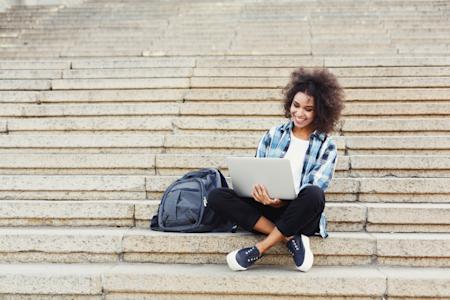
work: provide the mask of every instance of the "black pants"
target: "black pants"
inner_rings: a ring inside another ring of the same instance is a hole
[[[279,208],[264,205],[256,201],[252,198],[239,197],[234,190],[227,188],[219,188],[210,192],[208,196],[208,203],[214,211],[223,217],[232,221],[247,230],[252,231],[259,218],[263,216],[272,221],[281,233],[287,237],[297,234],[303,234],[309,236],[313,235],[319,231],[319,224],[320,218],[325,206],[325,196],[323,190],[316,186],[308,186],[300,191],[296,199],[287,202],[287,204]]]

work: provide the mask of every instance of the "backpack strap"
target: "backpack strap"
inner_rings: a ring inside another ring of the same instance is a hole
[[[228,184],[224,176],[221,172],[220,170],[216,169],[216,170],[219,174],[222,188],[223,187],[228,187]]]

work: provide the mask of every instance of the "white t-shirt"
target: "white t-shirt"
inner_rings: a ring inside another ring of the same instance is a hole
[[[288,149],[284,158],[290,161],[294,182],[296,194],[298,194],[300,189],[300,183],[304,161],[307,150],[309,146],[309,140],[304,140],[297,138],[293,134],[291,130],[291,140]]]

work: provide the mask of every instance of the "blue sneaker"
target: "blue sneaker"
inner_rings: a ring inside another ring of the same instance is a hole
[[[303,235],[295,235],[292,239],[287,242],[287,247],[292,256],[297,269],[303,272],[306,272],[310,270],[313,264],[314,257],[312,252],[310,248],[310,244],[308,236]]]
[[[254,263],[261,258],[260,253],[256,246],[245,248],[231,252],[227,256],[227,263],[230,269],[235,271],[239,271],[246,270]]]

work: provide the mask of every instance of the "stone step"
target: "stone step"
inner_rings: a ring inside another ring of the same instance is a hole
[[[439,101],[450,100],[448,93],[448,89],[433,88],[427,89],[412,89],[414,88],[397,89],[389,88],[383,89],[345,89],[346,99],[346,103],[353,102],[371,102],[418,101],[427,101],[432,100]],[[195,101],[279,101],[282,99],[281,91],[274,89],[189,89],[184,97],[186,102]],[[42,92],[45,93],[52,93],[50,92]]]
[[[180,114],[180,108],[181,104],[177,103],[131,103],[125,104],[121,103],[113,104],[93,104],[52,104],[46,105],[38,104],[34,105],[6,104],[0,105],[1,110],[0,117],[53,117],[76,116],[93,116],[97,117],[106,116],[128,116],[159,115],[167,115],[168,117]],[[445,103],[441,108],[445,114],[446,109]],[[53,120],[49,118],[48,120]]]
[[[430,30],[427,28],[404,28],[406,29],[398,28],[392,28],[390,31],[390,35],[393,39],[394,38],[404,37],[408,35],[412,35],[416,37],[422,37],[420,36],[431,37],[443,37],[447,36],[448,39],[448,33],[450,33],[450,28],[446,27],[442,27],[444,28],[439,28],[439,31]]]
[[[413,135],[448,135],[450,128],[450,118],[434,118],[430,119],[422,118],[411,118],[405,119],[382,118],[378,119],[349,119],[345,120],[341,130],[344,135],[406,135],[404,134]]]
[[[397,53],[403,56],[422,56],[426,55],[430,56],[439,57],[447,53],[449,46],[445,45],[437,46],[420,46],[416,49],[410,49],[411,45],[406,47],[401,45],[396,47],[390,45],[374,46],[370,48],[363,44],[350,44],[342,46],[337,46],[334,44],[323,44],[316,46],[312,50],[309,45],[287,48],[279,46],[256,45],[264,50],[256,51],[252,49],[253,44],[245,45],[236,45],[229,49],[227,48],[227,44],[220,45],[212,44],[190,46],[192,45],[177,45],[169,44],[155,45],[148,47],[113,48],[106,46],[94,50],[96,45],[90,45],[86,43],[81,47],[72,47],[68,46],[51,48],[45,47],[34,48],[10,47],[0,53],[0,59],[40,58],[75,57],[93,57],[116,56],[129,57],[142,56],[149,57],[172,56],[186,56],[205,55],[226,56],[253,55],[259,56],[262,55],[273,55],[282,54],[287,56],[291,56],[299,54],[307,55],[311,54],[315,56],[350,56],[354,57],[373,56],[391,56]],[[444,82],[433,83],[433,85],[445,85],[445,79]],[[169,50],[161,51],[160,48],[166,48]],[[423,83],[425,88],[427,83]]]
[[[424,77],[431,76],[429,77],[450,76],[450,68],[442,66],[443,67],[361,67],[339,68],[329,68],[329,71],[334,74],[339,78],[344,77],[404,77],[411,76]],[[293,67],[277,68],[256,68],[252,67],[244,68],[235,67],[223,68],[203,68],[194,68],[193,76],[200,77],[281,77],[288,78],[293,70]],[[107,76],[106,71],[105,74]]]
[[[70,69],[70,61],[58,60],[17,60],[19,61],[11,60],[0,60],[0,69],[15,70],[53,70]]]
[[[67,70],[63,71],[62,78],[66,79],[70,79],[99,78],[141,78],[170,77],[191,77],[193,72],[193,68],[126,68],[121,69],[83,69]]]
[[[27,294],[37,299],[52,297],[63,299],[74,299],[74,295],[92,299],[104,298],[109,300],[146,298],[165,299],[180,297],[184,299],[244,299],[250,296],[254,299],[266,299],[275,295],[284,299],[304,298],[311,299],[326,298],[330,299],[355,298],[388,298],[401,297],[410,299],[432,297],[440,300],[450,297],[448,268],[385,267],[363,266],[317,266],[307,273],[293,273],[294,267],[270,266],[256,266],[250,271],[242,273],[230,272],[226,266],[218,265],[143,264],[117,264],[1,264],[0,273],[4,279],[0,288],[0,295],[11,298],[21,295]],[[276,286],[272,285],[275,279],[281,283]]]
[[[0,91],[0,102],[11,103],[25,102],[36,103],[72,103],[101,102],[123,103],[132,102],[170,102],[181,101],[188,90],[180,89],[144,89],[140,90],[75,90],[45,91],[41,92],[33,91]]]
[[[156,158],[155,154],[144,154],[140,153],[128,154],[99,154],[70,154],[58,153],[36,154],[14,154],[6,153],[2,155],[4,163],[0,162],[0,172],[3,174],[78,174],[109,174],[134,175],[138,174],[145,175],[156,175]]]
[[[450,127],[450,121],[448,118],[398,119],[387,118],[383,119],[351,119],[349,118],[342,121],[343,125],[340,131],[345,135],[404,135],[405,133],[425,135],[446,135]],[[284,121],[284,119],[263,117],[247,119],[227,117],[229,118],[219,117],[178,117],[172,121],[177,130],[176,133],[218,133],[227,135],[232,134],[246,134],[251,133],[260,134],[266,131],[267,129],[277,125]]]
[[[445,45],[440,45],[439,48],[437,47],[425,45],[420,45],[417,47],[412,48],[410,45],[399,45],[397,48],[398,53],[403,55],[404,54],[417,54],[424,55],[429,54],[433,55],[447,53],[450,49],[450,48],[449,44]]]
[[[345,107],[342,113],[345,116],[364,117],[362,116],[381,117],[389,115],[396,116],[412,116],[417,115],[421,117],[432,115],[450,115],[450,103],[443,102],[435,102],[429,101],[425,107],[421,103],[403,101],[405,102],[381,103],[377,102],[369,103],[363,103],[351,102],[345,103]],[[192,103],[187,102],[179,104],[180,112],[181,115],[200,115],[204,116],[227,115],[252,116],[257,115],[278,116],[283,109],[281,101],[265,103],[258,103],[257,107],[252,103],[229,102],[224,101],[221,103],[212,103],[208,102]]]
[[[93,68],[91,69],[114,68],[114,69],[121,68],[135,68],[166,67],[194,67],[196,62],[195,63],[195,58],[184,57],[176,58],[178,57],[166,58],[144,58],[133,58],[119,59],[121,58],[113,59],[104,58],[98,59],[92,59],[76,60],[72,61],[72,69],[86,69]]]
[[[223,29],[231,22],[225,19],[208,24],[212,28],[205,28],[206,23],[198,26],[191,24],[179,23],[165,28],[165,24],[155,25],[151,23],[144,23],[138,24],[134,23],[124,24],[122,29],[119,24],[109,24],[99,28],[81,26],[74,24],[61,25],[56,22],[36,25],[32,22],[26,23],[14,21],[3,26],[10,29],[20,28],[26,30],[20,38],[34,42],[39,39],[59,41],[68,39],[68,34],[76,34],[74,39],[84,39],[95,36],[99,40],[89,40],[94,43],[105,40],[109,41],[116,37],[126,37],[125,41],[133,38],[140,43],[140,37],[150,41],[151,36],[157,38],[156,42],[164,41],[170,43],[186,43],[190,37],[205,38],[208,34],[212,34],[212,40],[216,41],[223,37],[241,43],[254,40],[260,43],[268,43],[271,38],[279,40],[298,31],[298,34],[285,43],[290,48],[297,42],[306,42],[324,39],[328,37],[338,40],[337,36],[350,41],[352,33],[355,37],[354,44],[371,44],[363,39],[364,34],[374,36],[373,43],[388,41],[392,39],[401,38],[408,39],[426,37],[428,32],[429,37],[436,37],[445,38],[445,34],[449,32],[449,27],[427,28],[428,29],[409,28],[398,30],[392,26],[374,25],[370,27],[356,27],[352,29],[347,27],[318,24],[310,26],[305,21],[295,22],[297,28],[282,27],[289,24],[278,24],[266,21],[265,25],[239,21],[240,28],[236,28],[236,35],[234,35],[233,27]],[[53,36],[45,35],[46,29],[55,28]],[[439,30],[436,32],[430,31],[430,29]],[[83,31],[83,35],[79,35],[79,31]],[[170,39],[177,36],[177,40]],[[309,28],[312,33],[307,33]]]
[[[345,139],[346,150],[349,155],[371,155],[375,154],[379,155],[384,154],[392,155],[395,154],[403,155],[408,154],[423,154],[424,149],[429,154],[448,154],[450,151],[446,151],[447,146],[447,142],[450,142],[450,138],[446,135],[430,137],[432,136],[420,136],[416,135],[414,136],[346,136]],[[419,151],[417,141],[418,137],[422,143],[420,144],[423,149]],[[400,151],[397,149],[403,149]]]
[[[100,58],[104,56],[111,57],[137,57],[142,56],[143,53],[142,50],[114,50],[114,48],[109,48],[102,52],[96,51],[91,48],[85,49],[85,51],[70,51],[62,50],[59,48],[54,48],[50,49],[46,48],[30,50],[26,48],[8,48],[0,53],[0,60],[9,60],[36,59],[36,60],[46,58],[44,59],[70,58],[86,58],[95,57]]]
[[[450,113],[450,105],[443,101],[436,102],[428,101],[426,107],[418,103],[403,101],[405,102],[381,103],[355,103],[353,102],[345,103],[345,107],[343,111],[343,116],[353,116],[357,117],[370,116],[370,117],[391,115],[394,116],[406,116],[410,118],[417,116],[421,117],[426,116],[440,115],[444,116]]]
[[[210,58],[197,59],[196,67],[200,68],[229,67],[236,67],[240,68],[249,67],[286,67],[293,68],[298,66],[311,67],[318,67],[322,66],[327,67],[381,67],[396,66],[400,67],[411,66],[415,67],[424,66],[439,66],[446,65],[450,60],[449,58],[444,56],[440,57],[431,57],[427,56],[417,57],[398,57],[393,56],[389,57],[344,57],[296,57],[272,57],[264,56],[260,57],[256,56],[240,57]]]
[[[412,155],[358,155],[354,156],[339,156],[336,168],[336,176],[339,177],[347,176],[352,177],[384,177],[388,176],[399,177],[450,177],[450,156],[440,155],[428,155],[424,156]],[[219,168],[226,174],[228,174],[228,169],[226,159],[229,155],[189,154],[156,154],[155,160],[156,172],[159,175],[180,175],[192,170],[208,166]],[[4,167],[0,163],[0,167]]]
[[[427,266],[446,267],[450,266],[450,260],[448,256],[448,242],[450,238],[449,234],[422,234],[400,233],[395,234],[377,233],[360,233],[334,232],[325,240],[319,237],[311,238],[311,248],[315,255],[315,265],[353,265],[363,264],[394,265]],[[131,262],[187,263],[224,263],[224,256],[233,250],[253,245],[263,237],[249,233],[241,232],[234,234],[229,233],[200,235],[196,234],[169,234],[146,230],[135,229],[130,231],[126,234],[122,245],[125,249],[124,260]],[[291,256],[280,256],[288,253],[284,246],[278,245],[269,251],[261,263],[291,265]],[[171,253],[174,257],[157,258],[158,253],[163,252],[170,257]],[[212,257],[205,257],[207,253],[212,253]],[[433,250],[426,251],[430,246]],[[187,249],[183,249],[185,244]]]
[[[201,134],[212,135],[219,134],[224,136],[235,135],[255,135],[259,137],[270,128],[286,121],[279,116],[269,117],[250,118],[244,119],[236,116],[220,117],[199,117],[141,116],[146,113],[168,114],[177,112],[177,107],[166,106],[157,106],[165,111],[144,111],[144,113],[137,111],[135,107],[124,107],[128,112],[124,114],[135,113],[139,116],[87,116],[32,118],[15,118],[6,120],[8,132],[15,133],[25,132],[37,134],[47,131],[48,133],[69,132],[78,134],[84,131],[99,132],[137,133],[146,131],[157,133],[192,134],[197,135]],[[447,135],[450,129],[450,118],[437,116],[438,117],[418,119],[407,118],[377,118],[369,119],[349,118],[341,120],[340,127],[333,135],[341,134],[347,136],[377,136],[422,135],[426,136]],[[64,114],[64,107],[58,111]],[[74,109],[73,114],[81,113]],[[45,112],[46,108],[37,110]],[[100,114],[109,113],[103,110]],[[68,114],[72,113],[69,108]],[[57,109],[53,110],[58,113]]]
[[[105,102],[121,103],[134,102],[147,102],[184,101],[188,104],[199,101],[218,102],[222,103],[225,102],[237,103],[241,102],[258,101],[258,104],[264,104],[264,102],[275,102],[279,103],[282,99],[281,91],[274,89],[194,89],[190,90],[186,89],[144,89],[132,90],[75,90],[43,91],[0,91],[0,102],[6,102],[15,103],[19,102],[54,103],[66,103]],[[385,103],[427,101],[441,101],[445,103],[450,100],[448,89],[431,88],[429,89],[346,89],[346,103],[351,104],[355,102],[363,104],[376,103],[380,104]]]
[[[72,131],[80,133],[84,131],[95,132],[99,132],[103,131],[110,132],[136,133],[145,131],[160,134],[169,133],[173,133],[173,121],[167,117],[158,117],[152,118],[140,116],[134,117],[86,117],[82,118],[78,117],[65,117],[43,118],[37,118],[15,119],[8,120],[8,132],[33,132],[46,131],[54,133],[57,132],[65,132]]]
[[[28,201],[24,200],[19,201],[15,200],[2,200],[0,203],[0,226],[70,226],[92,226],[131,227],[135,226],[136,221],[135,217],[136,205],[140,203],[146,203],[150,210],[145,214],[150,215],[156,211],[159,201],[153,200],[138,200],[134,201],[130,200],[107,200],[99,201],[95,200],[79,201],[66,201],[52,200],[48,201],[32,200]]]
[[[259,47],[266,50],[257,51],[253,50],[251,45],[238,45],[228,50],[226,46],[218,46],[211,44],[204,46],[195,45],[187,49],[184,44],[174,45],[162,45],[153,45],[155,46],[127,49],[101,48],[94,50],[88,45],[76,48],[66,47],[72,50],[58,50],[61,48],[34,48],[26,49],[13,47],[1,52],[0,58],[4,59],[11,58],[29,58],[33,57],[37,58],[44,57],[50,58],[65,57],[87,57],[120,56],[177,56],[214,55],[218,56],[261,55],[272,55],[281,54],[289,56],[300,54],[308,55],[321,56],[325,55],[332,56],[344,56],[346,55],[354,57],[373,56],[390,56],[394,54],[399,53],[404,56],[423,56],[425,55],[439,57],[447,53],[449,46],[425,46],[415,50],[411,50],[406,47],[380,46],[368,48],[367,45],[359,44],[354,45],[338,46],[334,44],[315,46],[314,49],[304,46],[299,49],[293,49],[281,47],[266,47],[264,44]],[[425,87],[432,86],[448,86],[448,82],[444,79],[416,83],[417,81],[408,81],[403,85],[402,82],[397,83],[402,86],[415,86],[418,85]],[[234,83],[231,80],[226,83],[205,83],[209,86],[228,86]],[[260,87],[264,82],[251,83],[251,87]],[[204,82],[195,84],[205,86]],[[160,48],[167,48],[168,50],[161,51]],[[356,82],[350,84],[358,86]],[[372,85],[375,83],[363,83]],[[278,83],[271,83],[272,86]]]
[[[65,201],[51,200],[47,201],[35,200],[1,200],[0,205],[0,226],[12,226],[16,227],[27,226],[101,226],[149,228],[151,218],[157,211],[159,200],[109,200]],[[396,203],[392,204],[380,203],[351,203],[327,202],[325,210],[328,221],[328,230],[336,232],[355,232],[359,231],[378,232],[447,232],[450,226],[447,216],[450,210],[450,204],[412,204]]]
[[[449,225],[443,225],[448,221],[444,221],[448,215],[448,204],[403,204],[375,203],[364,204],[367,208],[367,223],[365,228],[369,232],[426,232],[429,230],[433,232],[449,232],[445,228]],[[442,226],[437,224],[442,224]]]
[[[9,50],[3,50],[0,54],[0,60],[6,60],[27,59],[36,59],[36,60],[44,58],[49,59],[55,59],[61,56],[61,53],[58,51],[32,51],[32,52],[25,50],[13,50],[7,49]]]
[[[450,80],[445,77],[394,77],[390,78],[376,77],[365,78],[365,77],[358,78],[349,77],[340,79],[340,84],[345,88],[413,88],[420,87],[424,88],[433,87],[446,87],[450,86]],[[285,78],[272,78],[250,77],[191,77],[191,88],[248,88],[282,88],[286,86],[288,80]]]
[[[228,166],[226,160],[231,155],[205,154],[166,154],[160,153],[156,154],[130,153],[125,154],[99,153],[44,153],[40,154],[14,153],[3,153],[0,163],[0,173],[5,174],[52,174],[56,175],[81,174],[154,175],[182,175],[189,171],[207,167],[213,167],[221,169],[224,174],[228,176]],[[388,176],[399,177],[450,177],[450,156],[446,155],[357,155],[353,156],[340,156],[337,163],[335,177],[384,177]]]
[[[414,297],[426,296],[445,297],[449,295],[447,269],[388,268],[332,267],[318,267],[305,274],[294,274],[288,271],[293,268],[257,267],[253,272],[243,273],[230,272],[226,267],[206,265],[200,266],[159,265],[152,268],[145,264],[131,264],[116,267],[104,275],[105,282],[104,291],[115,292],[120,296],[132,292],[150,296],[168,292],[172,295],[191,293],[197,298],[204,292],[209,292],[207,297],[224,298],[231,291],[235,294],[253,295],[257,300],[266,297],[271,297],[275,294],[286,297],[316,298],[325,297],[332,299],[344,296],[355,297],[372,297],[401,296]],[[176,274],[179,278],[180,284],[174,287],[171,279]],[[272,282],[278,278],[281,284],[275,287]],[[218,285],[217,282],[224,282],[224,285]],[[190,280],[193,276],[196,282]],[[237,296],[233,295],[230,299]]]
[[[9,80],[5,79],[5,80],[1,79],[0,82],[0,90],[50,90],[51,88],[51,80],[43,80],[45,79],[37,80]]]
[[[128,153],[131,151],[135,153],[141,151],[145,153],[160,152],[164,144],[164,135],[106,135],[16,135],[0,135],[1,144],[1,149],[7,152],[20,152],[29,150],[33,152],[44,150],[48,153],[49,148],[54,152],[63,151],[78,153],[81,151],[93,151],[97,153],[107,150]],[[255,139],[252,147],[254,148],[257,142]]]
[[[1,227],[0,234],[3,242],[0,248],[0,261],[9,263],[26,262],[79,263],[94,262],[101,263],[122,261],[127,262],[179,263],[202,264],[206,263],[223,264],[225,255],[235,249],[254,244],[263,237],[246,232],[230,233],[215,233],[195,234],[154,232],[148,229],[110,228],[37,228],[25,227],[21,228]],[[442,233],[437,234],[397,233],[337,233],[331,233],[326,240],[319,237],[311,238],[311,247],[315,257],[315,265],[364,265],[371,264],[396,266],[401,265],[428,267],[450,267],[450,259],[448,255],[450,235]],[[278,245],[268,251],[262,264],[291,265],[291,258],[283,245]]]
[[[233,58],[185,57],[172,57],[168,58],[148,57],[133,57],[125,58],[121,57],[103,58],[94,58],[46,59],[32,60],[28,59],[24,60],[0,60],[0,69],[87,69],[152,68],[188,68],[195,67],[199,69],[208,68],[236,68],[243,69],[255,67],[266,69],[269,68],[294,68],[299,66],[310,67],[318,67],[325,66],[333,70],[337,68],[349,67],[358,68],[370,67],[376,70],[384,70],[383,68],[403,67],[402,71],[408,66],[415,70],[419,67],[443,67],[447,66],[449,61],[448,57],[381,57],[377,58],[365,57],[348,58],[344,57],[299,57],[289,58],[281,56],[238,56]],[[355,69],[350,69],[345,72],[353,72]]]
[[[399,24],[405,24],[403,28],[408,29],[419,29],[423,28],[421,24],[414,20],[385,20],[383,23],[391,28],[397,28]],[[427,20],[426,23],[426,28],[435,29],[449,29],[448,23],[444,21],[435,20],[435,21],[431,20]]]
[[[396,54],[398,51],[396,47],[390,44],[384,45],[371,45],[369,46],[365,44],[349,44],[339,45],[332,43],[327,43],[329,44],[312,45],[310,53],[313,55],[318,56],[368,56],[366,55],[375,56],[390,56]],[[295,51],[286,51],[286,54],[295,54]],[[266,54],[277,53],[274,51],[267,51]],[[434,55],[443,55],[443,52],[438,52]]]
[[[384,177],[388,176],[401,177],[450,177],[450,157],[443,155],[426,155],[422,156],[416,155],[353,155],[348,157],[349,169],[349,175],[357,177]],[[339,159],[343,159],[342,155]]]
[[[56,79],[63,78],[62,76],[62,72],[58,70],[0,70],[0,78],[5,79]]]
[[[31,135],[0,134],[0,152],[5,153],[47,153],[52,152],[79,153],[161,153],[163,149],[167,153],[190,154],[241,154],[254,155],[260,136],[229,135],[226,139],[213,135],[152,135],[132,134],[128,135],[108,134],[81,134],[39,135],[35,134]],[[423,155],[424,151],[429,155],[450,155],[450,138],[446,136],[375,136],[371,137],[363,136],[333,136],[339,152],[343,155],[344,149],[348,155]],[[419,138],[423,143],[416,143]],[[6,130],[6,124],[3,122],[4,130]]]
[[[158,115],[199,116],[209,117],[220,116],[241,116],[246,117],[263,116],[268,116],[279,117],[283,112],[281,101],[274,102],[260,103],[256,107],[254,103],[229,102],[217,103],[204,102],[186,103],[164,101],[163,103],[138,103],[122,102],[110,104],[109,103],[99,104],[100,103],[78,104],[37,104],[33,105],[27,104],[0,104],[0,117],[50,117],[73,116],[129,116]],[[356,117],[360,118],[366,116],[373,118],[391,116],[407,116],[410,118],[414,116],[445,116],[450,115],[450,102],[437,101],[435,102],[429,101],[425,107],[417,102],[385,103],[358,103],[352,102],[346,103],[342,113],[344,117]],[[349,119],[343,118],[344,122]]]
[[[36,299],[41,299],[55,297],[61,297],[61,299],[69,299],[69,297],[93,297],[90,299],[95,299],[96,295],[102,298],[102,274],[114,266],[111,264],[69,264],[65,265],[51,264],[3,264],[0,269],[3,279],[0,286],[0,296],[8,298],[18,298],[22,294],[27,294]]]
[[[435,49],[440,49],[442,46],[438,44],[440,44],[440,43],[448,45],[449,41],[448,37],[440,36],[433,36],[429,37],[415,37],[412,39],[403,37],[394,39],[391,41],[400,47],[398,48],[401,48],[406,45],[407,45],[411,48],[416,47],[414,46],[419,46],[423,47],[423,41],[426,40],[426,42],[431,44],[435,43],[440,46],[435,47]]]
[[[64,70],[61,77],[61,72],[45,70],[2,70],[0,73],[3,79],[18,79],[59,78],[72,79],[76,78],[80,79],[87,78],[137,78],[146,77],[150,78],[155,77],[236,77],[282,77],[287,80],[290,74],[293,70],[293,67],[287,68],[196,68],[171,67],[173,68],[133,68],[111,69],[86,69]],[[441,67],[390,67],[368,68],[364,67],[356,68],[329,68],[330,71],[343,81],[350,77],[360,77],[364,78],[375,77],[429,77],[450,76],[450,68],[443,66]]]
[[[2,200],[0,204],[0,226],[120,226],[136,226],[142,228],[149,228],[151,218],[157,211],[159,200],[150,200],[122,201],[118,200],[108,201],[59,201],[55,200],[47,201],[32,200],[28,201]],[[343,203],[327,203],[326,208],[327,217],[329,224],[328,228],[332,231],[362,231],[366,225],[367,208],[363,204]],[[418,222],[411,225],[411,220],[398,219],[397,224],[401,230],[408,230],[408,225],[427,232],[442,232],[448,227],[446,219],[441,216],[449,208],[444,204],[436,206],[420,207],[416,209],[423,209],[422,214],[428,219],[423,219],[422,223]],[[374,221],[373,226],[379,225],[381,227],[385,224],[381,221]],[[404,205],[392,208],[400,212]],[[377,217],[375,207],[373,214]],[[433,221],[429,220],[433,217]]]
[[[393,202],[416,203],[424,202],[435,203],[449,203],[449,191],[448,178],[357,178],[349,177],[347,178],[335,178],[327,191],[327,197],[328,201],[347,201],[378,202]],[[172,176],[155,176],[153,177],[146,177],[146,184],[147,196],[155,198],[160,198],[165,189],[178,177]]]
[[[245,56],[231,58],[216,58],[200,57],[196,58],[182,57],[161,58],[145,57],[136,57],[122,58],[118,57],[108,58],[77,58],[50,60],[46,59],[32,60],[0,60],[0,69],[71,69],[84,69],[88,68],[99,69],[138,68],[171,67],[222,68],[247,68],[252,67],[265,68],[294,68],[298,66],[313,67],[318,67],[325,66],[332,69],[346,67],[375,67],[379,69],[383,67],[413,67],[413,71],[419,67],[445,66],[448,65],[448,58],[444,56],[442,57],[381,57],[377,58],[365,57],[354,58],[352,59],[343,57],[339,58],[333,57],[300,57],[288,58],[281,56],[276,57],[264,56],[259,57]]]
[[[6,133],[7,131],[7,122],[3,120],[1,120],[0,123],[0,134]]]
[[[91,199],[106,200],[116,200],[159,199],[167,187],[180,176],[98,175],[0,175],[0,199],[7,200],[49,200],[53,199],[70,200],[87,200]],[[369,202],[418,203],[422,202],[433,203],[449,203],[450,186],[447,178],[359,178],[343,177],[334,179],[327,192],[327,200],[333,202],[348,202],[353,201]]]
[[[137,78],[135,79],[70,79],[52,80],[52,89],[57,90],[78,89],[119,89],[158,88],[189,88],[189,78]]]
[[[184,49],[194,49],[199,50],[203,47],[207,47],[211,50],[229,51],[235,49],[239,49],[251,51],[251,45],[255,46],[260,49],[284,49],[286,51],[310,49],[312,47],[337,49],[352,46],[359,48],[368,44],[354,41],[365,37],[363,33],[355,34],[352,41],[352,34],[331,36],[327,34],[315,36],[309,39],[295,39],[285,44],[283,48],[279,44],[286,38],[293,35],[292,31],[277,37],[276,33],[260,34],[253,36],[249,34],[240,34],[234,39],[233,32],[219,33],[213,31],[205,32],[200,35],[196,32],[180,34],[169,33],[161,40],[156,33],[152,35],[119,33],[119,34],[109,31],[104,32],[100,31],[90,33],[84,32],[83,36],[72,38],[67,35],[78,34],[70,31],[49,36],[45,33],[22,34],[20,38],[8,39],[11,43],[1,46],[5,48],[10,47],[14,50],[35,51],[44,51],[57,50],[66,51],[95,50],[108,51],[108,46],[114,46],[114,40],[121,39],[124,44],[115,46],[114,50],[136,50],[157,51],[161,49],[168,49],[178,47]],[[405,43],[419,45],[418,39],[423,38],[430,44],[434,39],[446,43],[447,39],[442,35],[429,37],[415,36],[409,39],[402,39],[396,38],[395,42],[385,35],[374,34],[370,47],[379,51],[388,49],[394,50]],[[440,45],[430,46],[430,49],[439,49]],[[340,45],[332,45],[331,41],[337,41]],[[283,55],[286,53],[280,52],[273,55]],[[190,40],[196,40],[195,44],[189,43]],[[208,34],[216,37],[208,39]],[[297,34],[309,34],[306,32],[300,32]],[[298,55],[303,52],[298,52],[291,55]],[[270,45],[270,40],[277,43]],[[311,55],[310,51],[304,55]],[[155,30],[153,27],[147,30]],[[214,54],[210,52],[204,55]],[[256,54],[254,50],[252,55]],[[162,30],[158,34],[162,34]],[[139,41],[131,45],[135,41]]]

